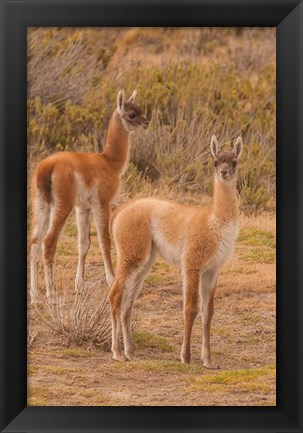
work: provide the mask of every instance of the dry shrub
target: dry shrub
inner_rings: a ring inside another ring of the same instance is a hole
[[[33,328],[32,322],[28,317],[27,330],[27,344],[28,348],[31,348],[33,346],[34,342],[36,339],[38,335],[38,331],[34,329]]]
[[[234,64],[239,73],[246,73],[250,71],[256,74],[261,72],[270,64],[275,63],[276,57],[276,32],[271,28],[266,28],[262,29],[258,28],[242,28],[237,31],[241,32],[238,36],[243,37],[243,44],[239,46],[237,43],[229,43],[228,52],[230,62]],[[260,29],[262,32],[263,38],[259,37],[260,33]]]
[[[215,133],[225,148],[229,148],[238,135],[242,135],[245,147],[245,151],[239,166],[239,180],[238,187],[246,211],[251,212],[271,206],[275,199],[275,99],[274,68],[269,67],[259,76],[257,85],[252,84],[249,78],[240,77],[234,66],[220,65],[194,65],[186,62],[176,65],[167,65],[161,69],[154,67],[144,73],[144,85],[138,84],[139,94],[145,99],[145,103],[152,111],[152,121],[149,128],[144,134],[137,132],[132,138],[132,147],[131,160],[140,173],[155,184],[168,184],[173,190],[212,194],[212,166],[209,148],[210,138]],[[124,186],[126,192],[133,194],[133,187],[126,182]],[[133,167],[129,167],[126,177],[133,172]]]
[[[74,35],[67,43],[65,34],[58,32],[53,35],[38,29],[29,32],[28,39],[28,95],[30,99],[40,97],[43,103],[51,103],[61,109],[69,98],[76,103],[80,103],[91,82],[93,81],[96,75],[95,60],[94,56],[88,55],[87,49],[82,43],[81,32]]]
[[[80,346],[86,343],[91,343],[105,350],[109,350],[111,338],[111,328],[109,307],[106,294],[87,285],[86,284],[81,293],[76,293],[74,297],[69,293],[65,291],[62,295],[57,292],[51,303],[45,300],[39,306],[35,308],[35,315],[41,321],[54,331],[63,337],[67,345],[73,344]]]
[[[43,157],[56,150],[87,151],[100,150],[104,145],[109,120],[116,106],[117,91],[122,86],[128,95],[136,88],[138,92],[138,102],[151,122],[147,131],[136,131],[132,137],[131,163],[123,181],[124,193],[131,197],[144,189],[146,181],[155,188],[164,184],[176,192],[194,192],[210,195],[212,191],[212,171],[209,147],[211,135],[216,134],[220,143],[228,147],[241,134],[243,138],[245,151],[239,167],[239,188],[245,210],[249,212],[273,207],[275,202],[276,107],[275,86],[275,32],[271,29],[224,29],[210,28],[198,29],[148,29],[100,30],[61,29],[48,34],[46,30],[37,29],[30,35],[35,41],[41,38],[44,43],[34,49],[29,43],[29,57],[28,143],[30,153],[44,152]],[[60,106],[44,94],[61,94],[55,86],[64,86],[64,99]],[[166,55],[161,57],[154,48],[159,45],[164,46]],[[67,65],[66,53],[71,53],[71,63]],[[56,83],[51,86],[54,76]]]
[[[70,100],[75,104],[81,104],[85,95],[90,89],[94,89],[102,81],[111,60],[116,50],[114,43],[115,37],[115,31],[108,32],[104,29],[70,28],[61,29],[53,28],[30,28],[28,32],[28,49],[27,53],[28,63],[27,73],[28,77],[28,96],[29,100],[39,97],[44,105],[50,103],[61,111],[65,105],[66,101]],[[119,74],[119,70],[111,68],[112,81]]]

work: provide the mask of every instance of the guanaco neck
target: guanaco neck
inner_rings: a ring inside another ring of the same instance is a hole
[[[236,221],[239,213],[239,204],[238,195],[236,187],[236,178],[226,182],[215,175],[214,186],[214,195],[212,211],[211,212],[214,217],[223,223],[227,223],[232,221]]]
[[[120,173],[122,172],[128,160],[129,148],[128,138],[129,134],[123,125],[122,120],[116,109],[110,121],[107,134],[106,145],[102,154],[110,163],[113,168]]]

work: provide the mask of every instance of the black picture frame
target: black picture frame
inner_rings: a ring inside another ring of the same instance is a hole
[[[1,0],[1,145],[0,149],[1,179],[0,213],[1,277],[0,305],[1,311],[1,427],[2,432],[108,432],[211,432],[302,432],[302,227],[302,113],[302,52],[303,6],[301,0],[201,0],[107,1],[75,0],[57,1]],[[277,264],[277,407],[35,407],[27,407],[26,308],[26,176],[27,172],[26,113],[27,84],[26,79],[26,32],[28,26],[187,26],[275,26],[277,30]]]

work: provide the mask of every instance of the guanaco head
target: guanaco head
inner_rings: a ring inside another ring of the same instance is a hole
[[[123,90],[120,90],[117,97],[117,109],[118,113],[121,117],[124,126],[127,131],[131,131],[137,128],[142,128],[146,129],[149,125],[149,121],[143,116],[140,108],[136,105],[134,101],[137,93],[136,89],[128,100],[125,99],[125,95]]]
[[[213,156],[216,175],[221,179],[225,180],[229,180],[234,178],[236,174],[236,170],[238,159],[240,158],[243,148],[242,138],[238,137],[235,143],[232,151],[224,150],[220,150],[217,139],[215,135],[212,136],[210,147]]]

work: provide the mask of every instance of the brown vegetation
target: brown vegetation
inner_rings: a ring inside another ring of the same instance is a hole
[[[29,153],[42,156],[58,150],[92,151],[103,147],[110,117],[116,105],[116,95],[119,88],[124,88],[129,93],[138,88],[138,102],[152,120],[144,140],[139,132],[133,136],[131,162],[129,174],[141,189],[150,181],[155,186],[166,184],[170,189],[210,194],[212,186],[211,171],[208,157],[210,138],[215,132],[221,144],[242,134],[245,147],[238,185],[245,208],[253,211],[265,208],[273,208],[275,204],[275,111],[276,107],[275,88],[275,31],[271,29],[137,29],[30,29],[29,34],[29,67],[28,133]],[[133,186],[126,182],[125,192],[133,193]]]

